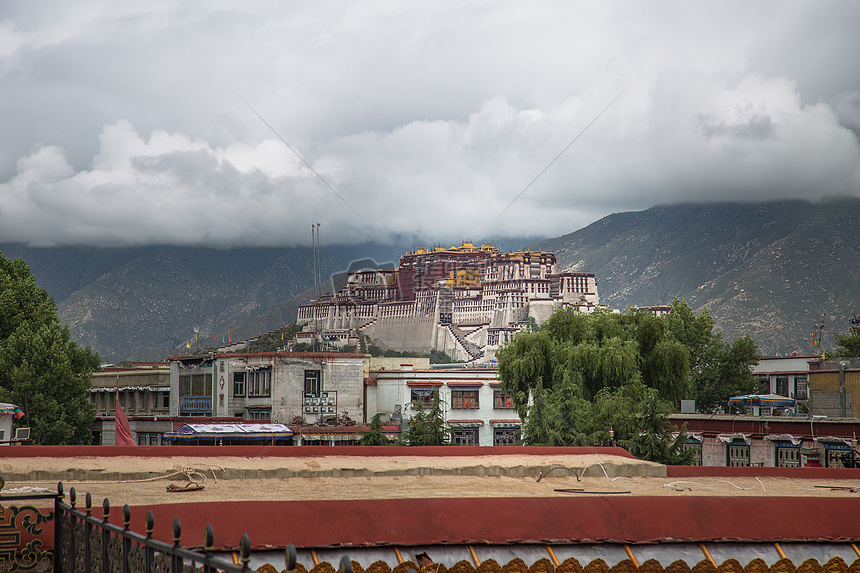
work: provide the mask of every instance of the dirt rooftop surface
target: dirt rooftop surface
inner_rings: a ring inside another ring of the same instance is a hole
[[[265,501],[477,497],[491,498],[607,495],[634,496],[737,496],[860,497],[860,480],[801,479],[777,477],[734,477],[668,478],[666,466],[618,456],[599,455],[517,456],[403,456],[393,457],[350,456],[260,457],[145,457],[135,456],[52,458],[0,458],[0,473],[6,480],[3,494],[24,488],[55,488],[61,480],[67,493],[74,486],[81,507],[86,493],[91,493],[94,505],[109,497],[112,506],[221,501]],[[203,487],[195,491],[168,492],[168,486],[184,489],[193,483]]]

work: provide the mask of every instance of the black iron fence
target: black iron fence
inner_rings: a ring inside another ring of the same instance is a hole
[[[211,525],[207,525],[204,532],[204,546],[201,552],[181,546],[181,524],[178,516],[173,519],[173,544],[152,538],[154,527],[154,517],[151,511],[146,514],[144,535],[131,530],[131,511],[127,503],[122,510],[122,524],[110,522],[110,500],[105,499],[102,506],[102,517],[93,516],[92,496],[87,492],[83,509],[77,508],[77,496],[74,487],[69,490],[69,504],[65,503],[63,485],[60,481],[56,493],[0,495],[2,501],[42,499],[54,498],[54,509],[45,513],[34,507],[27,506],[6,508],[2,512],[8,516],[0,526],[11,532],[17,532],[13,550],[11,542],[4,548],[0,531],[0,570],[12,572],[52,569],[58,573],[169,573],[212,572],[237,573],[250,571],[251,544],[247,533],[241,536],[233,563],[215,555],[214,545],[214,531]],[[43,527],[52,520],[54,527],[54,550],[45,549],[39,536],[45,533]],[[288,572],[296,568],[296,549],[290,544],[285,551],[285,564]],[[345,556],[341,561],[339,573],[352,573],[351,561]],[[22,545],[20,534],[22,529],[35,538]]]

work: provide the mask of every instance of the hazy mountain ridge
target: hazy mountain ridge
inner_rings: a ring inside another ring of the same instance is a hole
[[[93,346],[107,362],[128,359],[159,359],[179,350],[179,345],[192,339],[194,324],[200,327],[200,346],[213,344],[213,334],[219,344],[231,324],[234,341],[257,334],[257,326],[269,331],[295,320],[295,303],[279,310],[279,306],[310,289],[313,283],[313,259],[309,247],[216,249],[163,246],[105,249],[86,247],[33,248],[20,245],[0,245],[0,252],[11,258],[22,258],[28,262],[39,285],[46,289],[57,303],[60,320],[68,324],[73,335],[80,344]],[[322,247],[320,276],[325,278],[347,269],[352,261],[370,256],[383,263],[399,259],[402,248],[398,246],[367,244],[347,247]]]
[[[614,308],[669,303],[675,296],[686,299],[694,309],[708,308],[728,339],[750,333],[765,353],[788,352],[796,346],[801,353],[812,353],[812,328],[826,311],[824,348],[833,347],[833,331],[847,332],[849,318],[860,309],[860,250],[860,199],[843,199],[812,203],[793,201],[756,204],[731,203],[702,205],[659,206],[641,212],[613,214],[574,233],[536,244],[533,248],[555,251],[562,269],[583,260],[582,269],[596,273],[601,301]]]
[[[847,332],[849,319],[860,307],[860,199],[847,199],[813,203],[794,201],[766,203],[659,206],[644,211],[613,214],[571,234],[533,244],[532,249],[555,250],[561,270],[572,266],[595,273],[602,302],[613,308],[669,303],[675,296],[686,299],[695,310],[708,307],[728,339],[750,333],[765,353],[798,351],[810,354],[813,327],[826,311],[825,349],[833,346],[833,331]],[[33,248],[20,245],[0,245],[3,255],[27,260],[38,282],[56,299],[60,316],[81,344],[93,346],[107,360],[164,358],[193,337],[193,325],[200,325],[200,346],[212,344],[213,333],[219,345],[230,324],[236,341],[295,322],[296,307],[312,298],[313,259],[309,247],[216,249],[163,246],[103,249],[88,247]],[[325,279],[347,270],[352,262],[369,257],[376,263],[396,263],[415,243],[323,247],[321,276]],[[528,243],[513,240],[495,242],[505,251]]]

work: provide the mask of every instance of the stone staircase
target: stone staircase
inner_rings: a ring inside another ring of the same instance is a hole
[[[469,355],[472,360],[476,360],[483,356],[483,350],[476,344],[471,342],[466,339],[466,333],[461,329],[455,325],[452,324],[447,326],[449,330],[465,352]]]

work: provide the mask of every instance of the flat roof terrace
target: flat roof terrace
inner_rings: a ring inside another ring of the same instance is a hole
[[[86,493],[92,494],[94,514],[100,515],[101,501],[107,497],[117,513],[124,503],[132,507],[132,528],[140,530],[147,510],[155,514],[155,538],[170,540],[173,517],[182,519],[183,545],[201,545],[204,526],[212,524],[216,532],[216,546],[227,551],[246,532],[257,552],[293,544],[304,551],[349,547],[361,552],[393,546],[414,548],[474,544],[512,555],[536,546],[579,547],[663,544],[666,549],[705,543],[722,544],[814,543],[839,544],[843,549],[860,538],[860,470],[816,468],[760,468],[670,467],[637,460],[618,448],[439,447],[435,448],[278,446],[46,447],[6,447],[0,466],[7,490],[26,486],[52,488],[61,480],[67,493],[74,486],[80,508]],[[190,479],[204,486],[203,490],[167,493],[168,483],[183,485]],[[668,553],[659,560],[667,567],[673,560]]]

